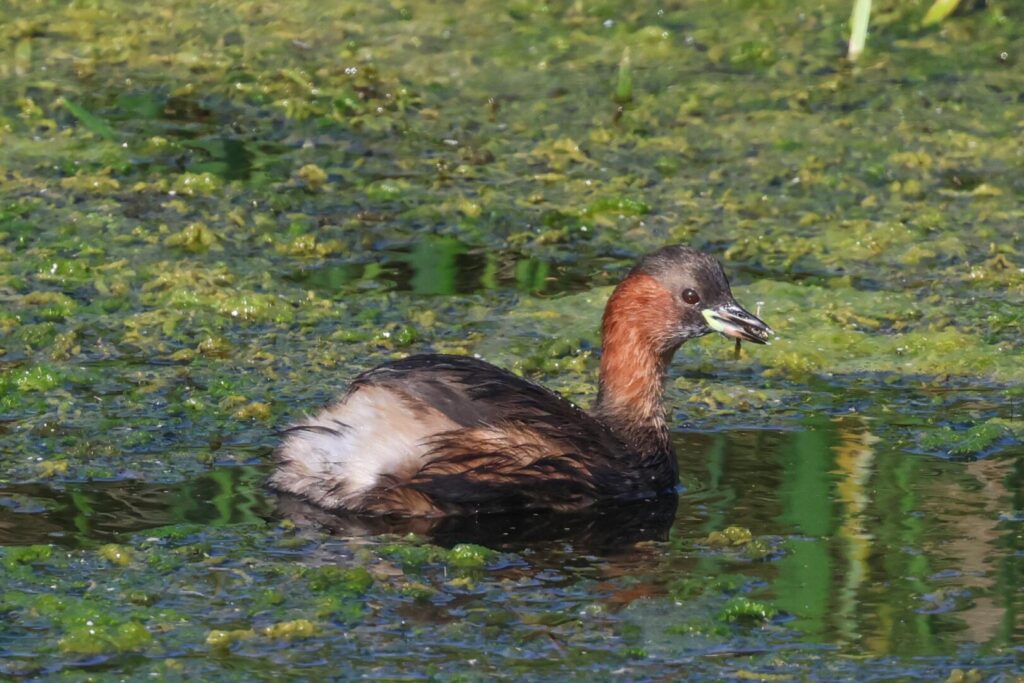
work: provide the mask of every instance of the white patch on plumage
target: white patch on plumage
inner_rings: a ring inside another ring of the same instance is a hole
[[[291,430],[278,453],[280,465],[269,482],[278,489],[300,495],[326,508],[358,508],[361,496],[379,484],[382,476],[394,477],[400,481],[414,475],[422,466],[428,449],[423,442],[440,433],[459,428],[456,424],[428,405],[412,411],[403,398],[381,386],[364,386],[315,416],[293,426],[311,428]]]

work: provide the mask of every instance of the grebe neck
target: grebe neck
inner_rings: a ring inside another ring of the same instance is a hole
[[[659,332],[666,326],[666,311],[671,310],[671,298],[667,291],[649,275],[639,274],[628,277],[614,291],[605,310],[602,326],[603,347],[598,395],[592,412],[631,448],[644,457],[672,454],[662,398],[666,370],[678,346],[666,347]]]

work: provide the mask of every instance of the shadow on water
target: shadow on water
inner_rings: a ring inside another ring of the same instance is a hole
[[[665,541],[676,515],[677,497],[671,496],[577,514],[542,513],[436,518],[389,518],[331,514],[294,497],[269,493],[263,485],[268,470],[260,467],[220,468],[194,479],[174,485],[154,485],[135,480],[64,485],[58,488],[36,483],[0,487],[0,545],[58,544],[72,546],[115,540],[129,534],[172,525],[218,526],[257,523],[287,519],[301,528],[313,529],[344,537],[419,534],[445,546],[471,542],[496,548],[519,548],[535,543],[567,541],[593,552],[615,551],[641,541]]]
[[[461,543],[473,543],[499,549],[519,550],[523,547],[559,541],[571,543],[575,549],[595,553],[615,553],[643,541],[666,541],[677,513],[678,499],[674,494],[655,499],[622,505],[600,507],[583,513],[567,514],[537,512],[517,515],[507,514],[466,517],[424,518],[372,518],[357,516],[333,515],[290,496],[281,496],[277,502],[278,512],[299,526],[319,528],[340,536],[370,536],[384,534],[416,534],[430,538],[436,544],[449,547]]]

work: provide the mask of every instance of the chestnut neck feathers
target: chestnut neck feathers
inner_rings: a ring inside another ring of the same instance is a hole
[[[672,453],[662,400],[665,372],[680,343],[668,329],[675,308],[672,295],[652,276],[644,273],[632,273],[616,288],[607,304],[602,321],[602,354],[598,394],[593,413],[642,456]]]

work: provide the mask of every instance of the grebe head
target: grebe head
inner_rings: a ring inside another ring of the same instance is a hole
[[[616,288],[606,306],[602,324],[603,352],[595,412],[640,453],[663,453],[671,451],[668,431],[661,402],[665,373],[673,355],[683,342],[716,331],[729,337],[765,345],[772,331],[763,321],[740,306],[734,299],[722,267],[714,257],[684,246],[669,246],[661,249],[642,259]]]
[[[738,304],[732,295],[728,280],[719,261],[712,256],[684,246],[669,246],[652,253],[640,261],[626,279],[650,277],[666,292],[659,300],[663,318],[657,338],[661,344],[661,351],[673,350],[685,341],[716,331],[726,336],[759,344],[766,344],[772,330],[767,324]]]

